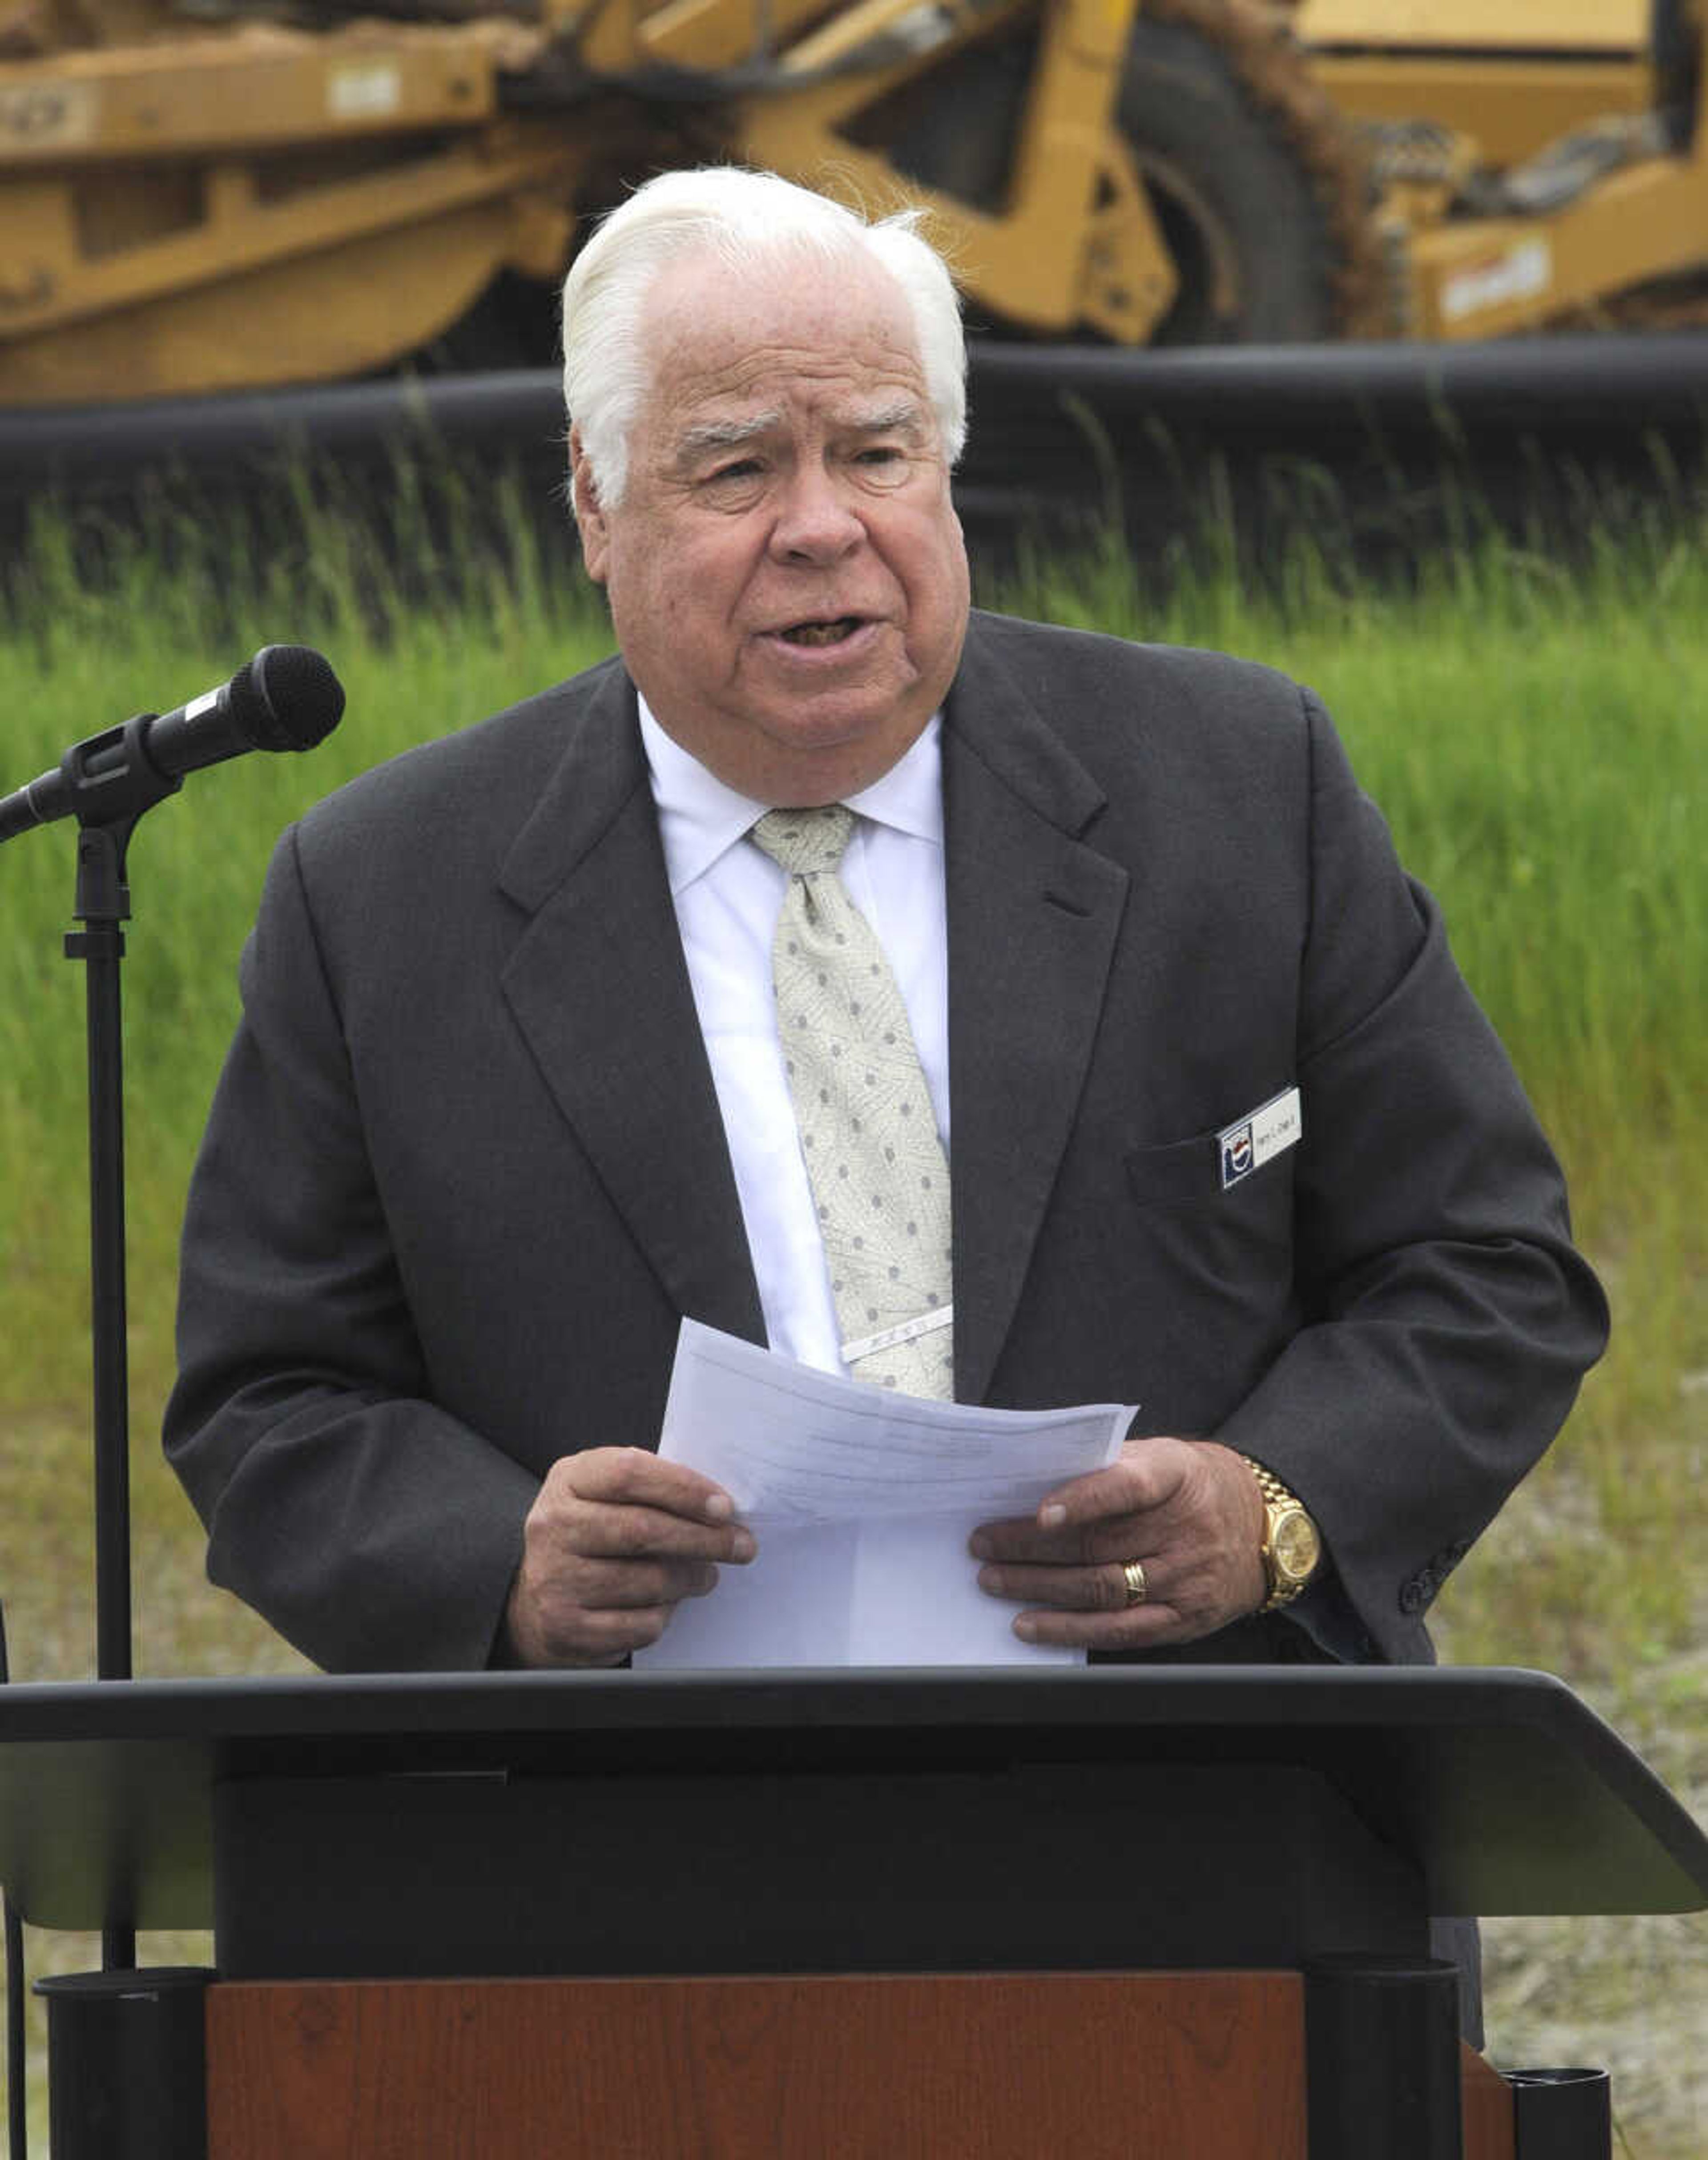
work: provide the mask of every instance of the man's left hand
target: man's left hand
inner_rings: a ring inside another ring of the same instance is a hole
[[[1267,1595],[1260,1550],[1265,1530],[1265,1510],[1255,1478],[1238,1454],[1217,1442],[1159,1436],[1127,1441],[1117,1462],[1065,1484],[1043,1501],[1035,1519],[985,1524],[970,1540],[984,1591],[1027,1606],[1014,1622],[1015,1633],[1026,1642],[1109,1651],[1157,1647],[1199,1638],[1258,1609]],[[1134,1560],[1143,1567],[1146,1593],[1142,1602],[1131,1602],[1124,1567]]]

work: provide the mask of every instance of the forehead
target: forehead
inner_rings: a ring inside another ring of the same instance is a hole
[[[877,264],[858,257],[833,264],[797,257],[755,272],[734,270],[714,255],[701,252],[668,265],[653,283],[643,314],[642,334],[655,357],[642,421],[670,434],[705,418],[782,405],[832,412],[908,397],[927,406],[924,372],[910,307],[900,284]]]

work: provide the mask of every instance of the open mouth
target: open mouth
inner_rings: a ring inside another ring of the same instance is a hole
[[[811,619],[788,626],[779,633],[785,642],[799,646],[828,646],[844,641],[863,627],[864,618],[850,615],[833,619]]]

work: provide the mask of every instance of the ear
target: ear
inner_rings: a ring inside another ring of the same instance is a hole
[[[578,425],[571,428],[569,439],[571,496],[588,574],[595,583],[605,584],[610,553],[609,530]]]

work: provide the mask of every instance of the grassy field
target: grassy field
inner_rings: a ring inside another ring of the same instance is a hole
[[[1304,548],[1254,595],[1214,549],[1169,581],[1142,582],[1118,548],[1024,572],[985,599],[1060,620],[1240,652],[1286,667],[1323,692],[1409,864],[1443,900],[1461,963],[1501,1031],[1569,1168],[1581,1236],[1614,1300],[1616,1337],[1558,1446],[1455,1579],[1438,1612],[1445,1652],[1459,1662],[1539,1665],[1565,1675],[1638,1744],[1673,1785],[1708,1812],[1708,1598],[1700,1556],[1708,1532],[1708,526],[1677,519],[1563,571],[1507,544],[1472,543],[1425,568],[1405,595],[1373,589]],[[235,1010],[233,970],[274,835],[296,811],[356,771],[588,663],[610,641],[593,596],[518,539],[504,569],[433,550],[423,522],[404,595],[350,522],[285,518],[273,540],[232,554],[180,530],[155,534],[97,591],[73,567],[65,527],[46,527],[14,576],[0,638],[4,786],[34,776],[69,743],[144,706],[176,704],[270,638],[322,644],[350,693],[344,727],[310,757],[252,757],[200,776],[145,823],[131,853],[136,910],[127,976],[138,1670],[155,1675],[293,1669],[293,1654],[202,1579],[197,1525],[158,1462],[153,1436],[170,1373],[174,1249],[189,1166]],[[72,850],[64,827],[0,853],[0,1586],[17,1679],[82,1677],[91,1671],[81,979],[59,952],[71,902]],[[1491,2053],[1505,2064],[1592,2060],[1614,2068],[1623,2149],[1643,2160],[1696,2156],[1707,2111],[1708,1937],[1700,1922],[1499,1923],[1490,1929]],[[87,1943],[31,1935],[34,1969],[91,1962]],[[205,1955],[205,1946],[153,1944],[145,1955]]]

